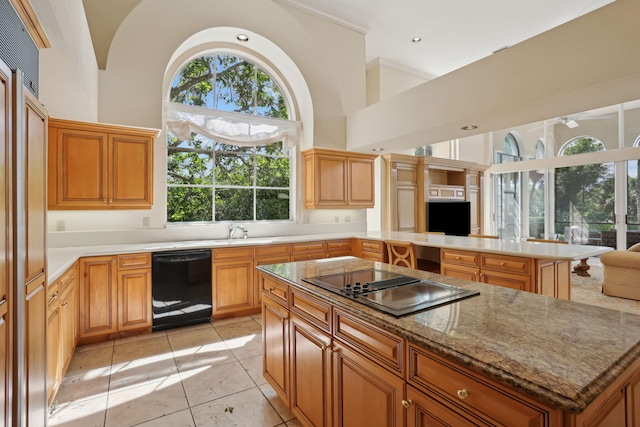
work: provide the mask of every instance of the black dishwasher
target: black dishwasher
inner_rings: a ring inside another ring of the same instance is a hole
[[[211,249],[198,249],[196,250],[186,250],[159,252],[152,254],[152,269],[153,331],[157,331],[200,323],[209,322],[212,312]]]

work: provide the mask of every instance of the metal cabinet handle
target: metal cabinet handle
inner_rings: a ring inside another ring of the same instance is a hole
[[[402,400],[401,403],[404,408],[408,409],[412,403],[413,403],[411,399],[406,399],[408,400]]]
[[[462,389],[457,391],[457,395],[460,400],[462,400],[466,399],[469,395],[468,391],[466,389]]]

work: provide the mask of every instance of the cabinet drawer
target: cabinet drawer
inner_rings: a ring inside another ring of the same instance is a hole
[[[409,345],[409,371],[408,378],[409,382],[438,392],[451,401],[484,417],[505,425],[543,426],[545,422],[544,411],[525,400],[516,398],[510,390],[511,396],[501,391],[500,387],[487,381],[476,378],[454,365],[448,363],[434,355]]]
[[[367,260],[369,260],[379,262],[384,262],[384,255],[381,253],[370,252],[362,251],[360,257]]]
[[[404,340],[393,334],[342,312],[334,309],[334,337],[339,340],[349,345],[361,353],[382,364],[389,369],[398,373],[402,374],[404,370],[403,356]]]
[[[118,270],[127,269],[138,268],[151,267],[151,253],[140,253],[136,254],[118,255]]]
[[[362,242],[361,240],[361,251],[364,252],[383,253],[383,242],[379,241],[367,241],[363,240]]]
[[[504,256],[489,254],[482,254],[481,261],[481,268],[484,270],[492,270],[510,273],[529,275],[531,270],[531,259],[518,257]]]
[[[61,292],[65,291],[68,286],[74,283],[77,278],[77,269],[78,263],[77,265],[77,261],[73,266],[68,269],[65,273],[62,274],[58,280],[59,284],[59,288]]]
[[[212,250],[212,261],[231,260],[241,258],[248,259],[246,258],[253,259],[253,246],[242,246],[244,247],[225,248]]]
[[[311,323],[330,333],[331,329],[331,305],[321,301],[296,288],[291,288],[291,311],[296,313]]]
[[[441,262],[446,263],[475,267],[479,266],[480,253],[476,252],[445,249],[441,249]]]
[[[269,257],[273,257],[286,256],[290,254],[290,249],[291,249],[289,244],[283,244],[279,245],[273,245],[259,246],[255,246],[254,250],[254,254],[255,258]]]
[[[278,302],[287,307],[288,301],[288,285],[272,278],[269,276],[262,274],[262,289],[263,293],[269,294],[272,298],[274,300]]]
[[[339,252],[343,253],[347,251],[351,252],[352,248],[352,239],[344,239],[340,240],[328,241],[326,242],[326,246],[327,252]]]
[[[320,252],[324,253],[325,249],[325,241],[320,241],[318,242],[313,242],[295,243],[291,245],[291,251],[292,255],[296,255],[304,253],[313,252]]]

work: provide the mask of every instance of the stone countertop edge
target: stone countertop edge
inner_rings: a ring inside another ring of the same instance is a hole
[[[411,315],[398,318],[365,306],[321,288],[307,283],[299,283],[295,280],[281,276],[269,270],[269,265],[256,267],[263,272],[288,283],[328,302],[334,306],[354,314],[378,327],[400,336],[415,344],[507,387],[549,406],[562,409],[572,413],[580,413],[600,394],[640,357],[640,340],[619,358],[611,363],[609,367],[591,378],[585,386],[579,389],[572,389],[571,396],[536,383],[515,372],[509,372],[493,364],[484,362],[471,355],[459,351],[436,340],[418,334],[411,330],[401,326],[402,319]],[[470,282],[477,287],[493,287],[493,285]],[[569,385],[558,384],[557,388],[569,387]],[[459,279],[454,279],[461,283],[466,281]],[[513,291],[520,293],[528,294],[523,291]],[[464,301],[473,301],[472,297]],[[501,355],[507,360],[507,354]],[[309,263],[313,261],[295,263]],[[375,263],[378,267],[381,263]]]
[[[224,239],[189,241],[175,241],[84,246],[53,248],[48,248],[48,262],[47,273],[49,282],[54,281],[80,257],[174,250],[210,248],[219,248],[248,245],[282,244],[307,241],[356,238],[383,241],[388,239],[410,241],[420,246],[476,251],[506,255],[531,257],[541,259],[576,260],[600,255],[614,249],[608,247],[573,245],[559,245],[551,243],[523,242],[455,236],[433,235],[422,233],[400,232],[381,232],[355,232],[267,237],[228,240]]]

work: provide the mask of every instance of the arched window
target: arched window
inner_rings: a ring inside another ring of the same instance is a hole
[[[633,144],[633,147],[640,147],[640,134],[635,140]]]
[[[544,142],[540,139],[538,139],[535,146],[535,159],[541,159],[546,157],[545,147]]]
[[[571,139],[567,142],[560,148],[559,152],[559,156],[563,156],[572,155],[590,152],[594,152],[605,151],[605,145],[600,141],[596,138],[588,136],[582,136]]]
[[[190,222],[288,220],[292,219],[290,157],[291,147],[296,144],[300,125],[290,120],[289,103],[276,81],[268,72],[247,58],[231,53],[211,53],[191,60],[182,67],[172,81],[168,103],[164,103],[167,129],[167,222]]]
[[[516,136],[510,132],[506,136],[504,142],[504,153],[511,155],[515,157],[520,157],[520,152],[518,142]]]

